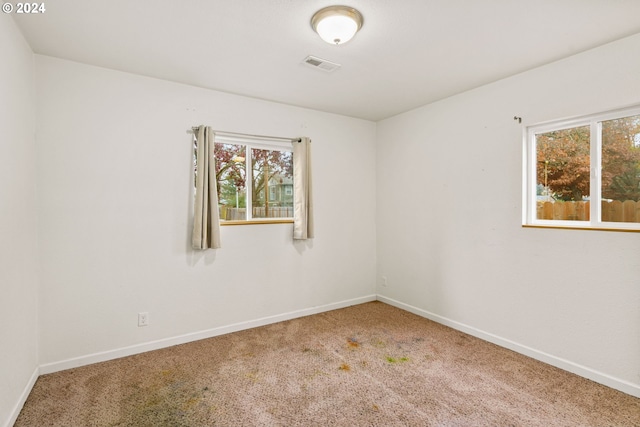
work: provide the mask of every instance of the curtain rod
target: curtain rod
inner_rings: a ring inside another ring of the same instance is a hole
[[[224,131],[214,130],[212,131],[217,135],[226,136],[239,136],[260,139],[264,139],[279,140],[295,142],[301,142],[301,138],[292,138],[278,137],[262,135],[259,135],[240,133]],[[186,130],[188,134],[195,134],[199,127],[192,127],[190,130]]]

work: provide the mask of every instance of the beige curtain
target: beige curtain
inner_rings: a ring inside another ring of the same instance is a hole
[[[294,215],[293,238],[299,240],[306,240],[314,237],[313,205],[312,196],[311,139],[304,137],[298,142],[293,142],[293,149],[294,189]]]
[[[196,139],[196,157],[194,219],[192,238],[192,245],[194,249],[220,248],[220,235],[218,201],[214,152],[214,133],[210,127],[201,126],[195,131]]]

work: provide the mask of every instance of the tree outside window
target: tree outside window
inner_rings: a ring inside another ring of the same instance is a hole
[[[534,171],[535,182],[529,184],[529,204],[534,202],[535,212],[532,219],[540,220],[640,223],[640,116],[635,108],[635,114],[605,114],[588,119],[574,121],[578,125],[553,128],[547,124],[540,133],[534,127],[529,130],[529,142],[534,144],[533,157],[529,161],[529,168]],[[599,201],[598,206],[590,206],[593,201]],[[595,211],[596,218],[591,217]]]
[[[287,218],[293,218],[293,170],[292,153],[290,149],[271,149],[255,148],[248,144],[244,145],[227,143],[216,143],[214,152],[216,163],[216,176],[218,187],[218,196],[221,221],[242,221],[254,219]]]

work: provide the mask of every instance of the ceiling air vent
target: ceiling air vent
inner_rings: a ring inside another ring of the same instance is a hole
[[[304,59],[304,64],[310,67],[322,70],[326,72],[332,72],[341,67],[341,65],[333,62],[316,57],[312,56],[309,56]]]

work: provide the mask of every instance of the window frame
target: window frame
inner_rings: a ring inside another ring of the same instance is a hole
[[[252,136],[216,135],[214,139],[214,151],[215,149],[215,144],[226,144],[241,145],[245,147],[245,173],[247,185],[245,189],[246,193],[245,197],[246,211],[246,216],[244,220],[219,220],[220,226],[245,225],[294,223],[294,217],[276,218],[253,218],[253,214],[252,210],[253,204],[251,188],[249,187],[252,183],[251,177],[253,172],[251,162],[251,150],[254,149],[278,151],[285,151],[293,153],[293,141],[284,141],[280,138],[275,138]]]
[[[592,230],[640,232],[640,222],[605,222],[601,220],[602,214],[602,122],[633,116],[640,115],[640,104],[628,107],[569,119],[556,120],[528,126],[523,129],[523,204],[522,223],[523,227],[535,227]],[[590,132],[590,188],[589,221],[567,220],[546,220],[537,218],[537,181],[536,168],[537,158],[536,135],[554,131],[567,129],[582,126],[589,126]]]

